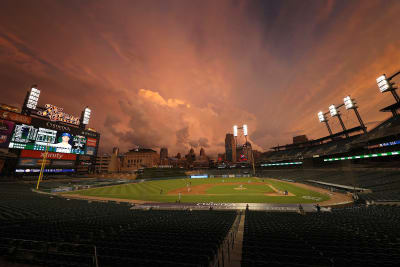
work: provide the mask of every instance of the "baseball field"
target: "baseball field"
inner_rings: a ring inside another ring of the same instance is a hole
[[[94,188],[70,192],[68,194],[109,199],[117,199],[136,200],[156,202],[175,202],[179,200],[182,202],[203,202],[226,203],[313,203],[326,201],[331,198],[326,193],[316,190],[309,186],[272,179],[252,178],[218,178],[196,179],[176,179],[145,181],[136,183]]]

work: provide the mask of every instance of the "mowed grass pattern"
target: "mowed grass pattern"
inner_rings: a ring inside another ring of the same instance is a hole
[[[161,180],[147,181],[138,183],[88,189],[71,192],[68,194],[78,194],[88,196],[134,200],[139,200],[159,202],[176,202],[178,199],[178,194],[171,195],[167,192],[183,187],[182,193],[187,188],[187,184],[191,183],[191,186],[206,184],[220,184],[209,188],[204,195],[181,195],[181,202],[195,202],[256,203],[313,203],[328,200],[329,196],[280,181],[270,179],[250,178],[209,178],[207,179],[181,179]],[[281,191],[287,190],[296,196],[268,196],[264,194],[274,192],[268,185],[252,185],[247,183],[252,182],[261,182],[263,181],[269,183],[277,189]],[[232,183],[230,182],[242,183],[246,190],[234,190],[240,185],[221,185],[221,183]]]

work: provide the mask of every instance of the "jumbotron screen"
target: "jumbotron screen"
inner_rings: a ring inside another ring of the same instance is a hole
[[[9,144],[9,148],[33,150],[45,151],[46,147],[49,152],[69,153],[78,154],[83,154],[94,155],[95,146],[92,139],[84,136],[71,134],[67,132],[37,127],[30,125],[20,124],[15,126],[15,128],[11,140]]]

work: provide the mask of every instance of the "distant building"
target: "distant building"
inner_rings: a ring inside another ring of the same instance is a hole
[[[204,148],[201,148],[200,151],[200,157],[192,163],[195,168],[208,168],[210,165],[209,159],[205,153],[205,152]]]
[[[135,148],[137,149],[133,149],[128,152],[124,154],[121,169],[121,171],[134,171],[139,169],[140,168],[149,168],[156,167],[159,163],[159,156],[157,152],[151,149],[141,148]]]
[[[119,156],[119,148],[115,147],[113,148],[113,152],[111,155],[107,154],[101,155],[103,156],[98,156],[96,157],[95,166],[95,172],[98,173],[111,173],[120,172],[121,168],[121,160]]]
[[[166,148],[161,148],[160,151],[160,165],[167,165],[169,164],[168,159],[168,149]]]
[[[246,142],[243,146],[237,148],[237,158],[236,158],[238,162],[252,162],[253,158],[252,150],[252,146],[250,142]]]
[[[193,148],[192,147],[189,151],[189,153],[185,156],[186,160],[189,164],[195,161],[196,160],[196,156]]]
[[[236,162],[236,142],[234,137],[233,134],[228,133],[226,134],[225,143],[225,156],[227,161],[232,162]]]
[[[95,173],[108,173],[109,171],[109,167],[111,160],[111,156],[108,154],[103,154],[105,155],[98,156],[96,157],[95,166]]]
[[[225,153],[221,153],[223,154],[218,154],[217,157],[217,162],[221,162],[225,161]]]
[[[209,159],[205,152],[204,148],[201,148],[200,151],[200,160],[207,160],[208,162]]]

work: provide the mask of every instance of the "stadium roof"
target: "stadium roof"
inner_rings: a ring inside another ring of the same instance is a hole
[[[382,112],[392,112],[396,110],[400,109],[400,102],[398,103],[396,103],[388,106],[380,110]]]

